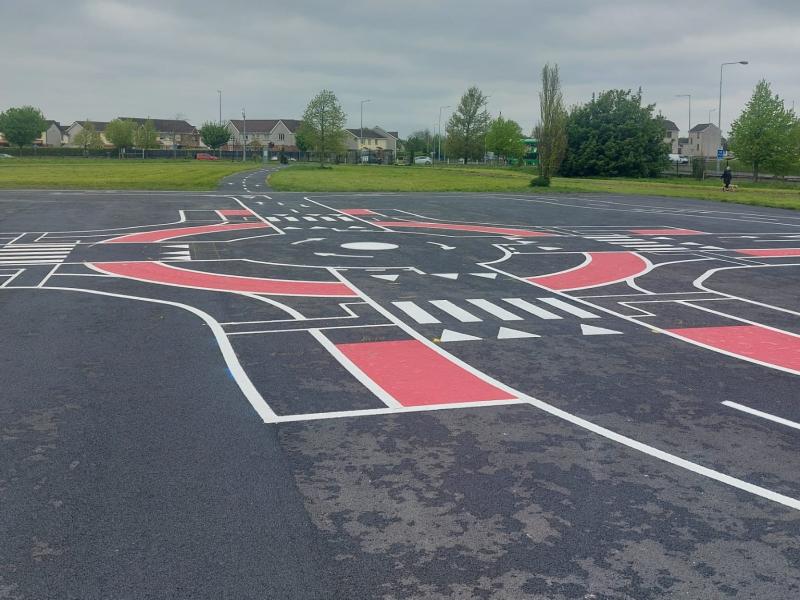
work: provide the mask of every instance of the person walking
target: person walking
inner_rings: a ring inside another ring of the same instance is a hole
[[[732,180],[732,173],[730,167],[731,166],[727,166],[721,176],[722,181],[723,179],[724,186],[723,191],[727,191],[730,189],[730,185]]]

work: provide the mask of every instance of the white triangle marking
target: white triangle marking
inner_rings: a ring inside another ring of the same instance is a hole
[[[188,249],[190,245],[186,244],[174,244],[172,245],[168,245],[165,247],[171,248]]]
[[[470,276],[471,275],[488,279],[496,279],[497,275],[497,273],[470,273]]]
[[[554,250],[558,250],[562,249],[559,247],[543,246],[539,246],[540,249],[545,250],[549,250],[547,251]]]
[[[431,275],[443,278],[454,280],[458,279],[458,273],[431,273]]]
[[[497,339],[508,339],[527,338],[542,337],[532,333],[526,332],[504,327],[500,327],[497,337]]]
[[[468,341],[479,340],[482,338],[466,334],[465,334],[446,329],[445,329],[440,336],[440,341],[444,343],[448,342],[463,341]]]
[[[396,281],[400,275],[396,274],[392,274],[390,275],[371,275],[371,277],[389,281]]]
[[[622,332],[590,325],[581,324],[581,330],[583,335],[605,335],[622,334]]]
[[[713,246],[702,246],[701,249],[709,249],[718,250],[722,250],[725,248]]]

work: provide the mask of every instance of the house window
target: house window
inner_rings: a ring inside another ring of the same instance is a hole
[[[285,140],[284,139],[284,133],[279,133],[278,135],[278,139],[281,141]]]

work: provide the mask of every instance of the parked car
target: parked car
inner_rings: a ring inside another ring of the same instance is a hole
[[[197,160],[220,160],[215,156],[208,153],[199,153],[195,156]]]
[[[427,156],[419,156],[414,158],[414,164],[421,165],[432,165],[432,161],[431,157]]]
[[[669,154],[668,157],[669,161],[673,164],[688,164],[689,161],[687,157],[677,154]]]
[[[9,154],[3,153],[1,154],[0,155],[0,159],[13,158],[15,157]]]

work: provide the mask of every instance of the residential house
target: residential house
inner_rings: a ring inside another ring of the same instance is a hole
[[[275,151],[281,150],[289,152],[297,152],[296,139],[296,133],[302,121],[295,119],[247,119],[246,121],[240,120],[229,120],[226,125],[231,134],[231,138],[228,144],[224,149],[232,149],[241,148],[246,137],[247,144],[252,145],[255,141],[264,149],[269,149]]]
[[[396,153],[399,136],[398,132],[390,132],[378,126],[370,128],[354,128],[346,129],[347,134],[345,139],[346,147],[350,150],[391,151]]]
[[[722,139],[720,130],[715,124],[709,123],[704,123],[692,127],[689,132],[688,142],[684,149],[684,155],[689,156],[716,157],[717,153],[717,149],[721,147]]]
[[[63,133],[67,127],[61,126],[59,122],[47,119],[45,128],[37,139],[33,143],[38,146],[59,147],[63,144]],[[9,145],[2,134],[0,132],[0,146],[7,146]]]
[[[92,121],[76,121],[66,129],[67,143],[64,145],[75,147],[79,145],[76,142],[76,136],[83,130],[85,123],[91,123],[96,131],[100,134],[101,140],[104,146],[112,146],[105,137],[104,132],[108,122]]]
[[[678,155],[686,155],[686,151],[688,147],[689,141],[689,137],[678,137]]]
[[[665,130],[663,141],[670,147],[669,153],[674,154],[679,154],[679,129],[673,121],[664,119],[663,122]]]
[[[157,133],[157,142],[165,149],[172,149],[174,144],[177,148],[197,148],[202,146],[199,133],[195,127],[184,120],[174,119],[154,119],[142,118],[120,117],[122,119],[134,122],[139,127],[149,120],[152,122]]]

